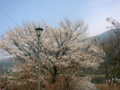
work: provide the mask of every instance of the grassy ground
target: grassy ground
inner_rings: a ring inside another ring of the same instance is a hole
[[[120,90],[120,84],[118,85],[109,87],[107,84],[96,84],[97,87],[101,90]]]

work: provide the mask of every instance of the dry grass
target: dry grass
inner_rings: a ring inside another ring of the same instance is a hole
[[[27,82],[26,84],[20,83],[22,84],[14,83],[8,83],[5,85],[6,84],[2,85],[5,87],[5,90],[37,90],[37,83],[31,82]]]
[[[77,81],[72,78],[69,76],[63,76],[58,78],[57,78],[56,82],[52,84],[48,83],[46,85],[47,87],[43,90],[74,90],[74,87]]]
[[[55,83],[51,83],[43,81],[42,83],[41,81],[41,90],[74,90],[75,84],[76,82],[77,81],[72,78],[70,77],[72,76],[61,76],[57,78]],[[5,90],[37,90],[37,82],[31,82],[29,81],[25,83],[23,82],[19,84],[20,83],[14,83],[16,82],[12,83],[4,83]]]
[[[115,86],[108,86],[108,84],[96,84],[97,87],[101,90],[120,90],[120,84],[119,84]]]

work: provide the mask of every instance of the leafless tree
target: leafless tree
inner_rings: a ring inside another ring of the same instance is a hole
[[[110,34],[109,35],[109,36],[101,40],[103,41],[100,41],[100,45],[103,50],[104,51],[106,55],[105,59],[106,73],[106,78],[109,79],[110,79],[110,81],[109,85],[114,85],[116,82],[116,78],[118,77],[120,69],[120,24],[116,21],[111,18],[108,18],[107,21],[108,21],[114,26],[108,28],[110,29],[114,32]]]

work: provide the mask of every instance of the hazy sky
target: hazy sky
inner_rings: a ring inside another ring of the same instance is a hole
[[[110,25],[106,20],[107,17],[111,17],[117,20],[118,21],[120,21],[120,0],[0,0],[0,33],[2,33],[7,30],[8,30],[9,27],[13,27],[16,26],[16,23],[21,26],[22,26],[22,22],[35,21],[39,21],[43,20],[47,23],[54,27],[55,25],[56,27],[59,21],[65,19],[63,18],[68,18],[73,21],[77,19],[83,19],[89,26],[89,28],[90,36],[97,35],[101,33],[107,31],[106,26],[110,26]],[[15,21],[15,23],[10,19],[10,17]],[[6,12],[7,14],[4,13]],[[8,17],[7,15],[8,13]]]

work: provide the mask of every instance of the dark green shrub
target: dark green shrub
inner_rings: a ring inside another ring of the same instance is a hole
[[[93,77],[91,80],[91,82],[97,84],[101,83],[105,83],[105,77],[101,77],[97,76],[98,77]]]

